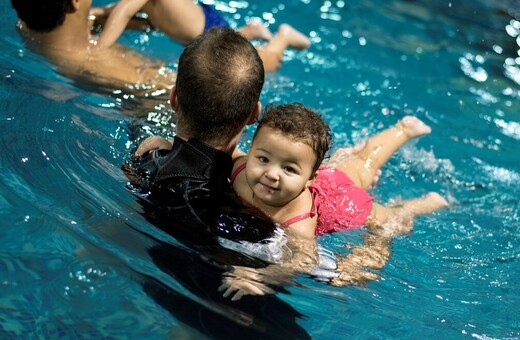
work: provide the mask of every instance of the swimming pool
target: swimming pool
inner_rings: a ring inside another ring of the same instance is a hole
[[[512,1],[367,1],[363,2],[292,0],[281,2],[217,2],[237,24],[254,13],[276,26],[285,21],[310,34],[314,45],[304,52],[289,51],[281,71],[268,75],[262,102],[302,102],[324,112],[335,133],[335,147],[353,143],[391,124],[406,114],[415,114],[432,126],[433,133],[406,146],[390,161],[374,194],[381,202],[400,195],[407,199],[431,190],[439,191],[451,199],[452,209],[416,219],[414,233],[394,239],[391,258],[380,274],[384,278],[365,287],[332,287],[305,275],[295,278],[299,285],[289,285],[276,297],[297,311],[297,323],[314,339],[361,338],[520,338],[520,202],[520,103],[520,66],[517,37],[520,31],[520,8]],[[135,338],[200,337],[194,320],[184,320],[182,310],[201,300],[180,281],[157,266],[147,252],[159,241],[176,242],[144,220],[120,169],[136,139],[148,133],[165,132],[164,123],[158,124],[168,112],[160,98],[141,109],[139,101],[122,93],[82,87],[59,75],[42,58],[25,49],[15,30],[15,13],[6,3],[1,13],[0,114],[0,217],[0,338]],[[127,33],[123,41],[144,53],[168,61],[173,68],[182,48],[158,33],[143,34]],[[360,243],[359,231],[325,236],[319,241],[324,248],[345,253],[344,243]],[[150,293],[150,287],[159,288],[183,304],[164,306]],[[171,261],[182,261],[183,250],[180,244]]]

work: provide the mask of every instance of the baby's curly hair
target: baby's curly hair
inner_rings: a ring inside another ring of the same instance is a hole
[[[291,103],[277,106],[273,105],[268,105],[264,111],[255,134],[256,135],[262,126],[267,126],[273,129],[278,130],[284,134],[289,136],[295,141],[302,142],[310,146],[313,150],[317,158],[313,171],[317,171],[330,147],[332,137],[329,126],[324,122],[322,117],[318,112],[299,103]]]

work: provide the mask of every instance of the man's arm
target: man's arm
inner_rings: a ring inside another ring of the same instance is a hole
[[[337,265],[338,277],[331,279],[330,283],[335,286],[348,286],[353,285],[364,286],[369,281],[377,280],[380,276],[370,270],[379,270],[383,268],[390,256],[391,238],[384,236],[373,234],[369,232],[363,235],[363,245],[355,246],[346,257],[341,257],[337,256]]]
[[[101,34],[98,40],[97,45],[100,47],[109,47],[114,44],[121,35],[131,20],[135,15],[149,0],[122,0],[111,9]]]

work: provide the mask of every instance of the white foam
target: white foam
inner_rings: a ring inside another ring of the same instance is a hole
[[[238,242],[227,239],[221,238],[218,239],[219,243],[224,247],[272,263],[280,263],[286,251],[288,251],[286,235],[281,228],[277,228],[274,234],[271,238],[267,239],[265,243],[242,241],[238,241]]]

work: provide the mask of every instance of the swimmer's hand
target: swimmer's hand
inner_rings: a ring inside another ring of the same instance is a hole
[[[224,292],[222,296],[227,297],[231,296],[231,300],[234,301],[240,300],[245,295],[258,295],[275,294],[274,290],[261,282],[263,275],[250,268],[234,266],[234,269],[226,274],[222,281],[222,285],[217,289],[221,292]]]
[[[91,7],[90,11],[89,12],[89,20],[91,20],[91,26],[95,27],[99,27],[102,28],[105,24],[107,19],[114,7],[115,7],[116,3],[114,3],[103,7]]]
[[[147,138],[140,144],[135,153],[136,156],[141,157],[151,151],[156,150],[169,150],[173,147],[173,142],[169,141],[162,137],[158,136],[152,136]]]

